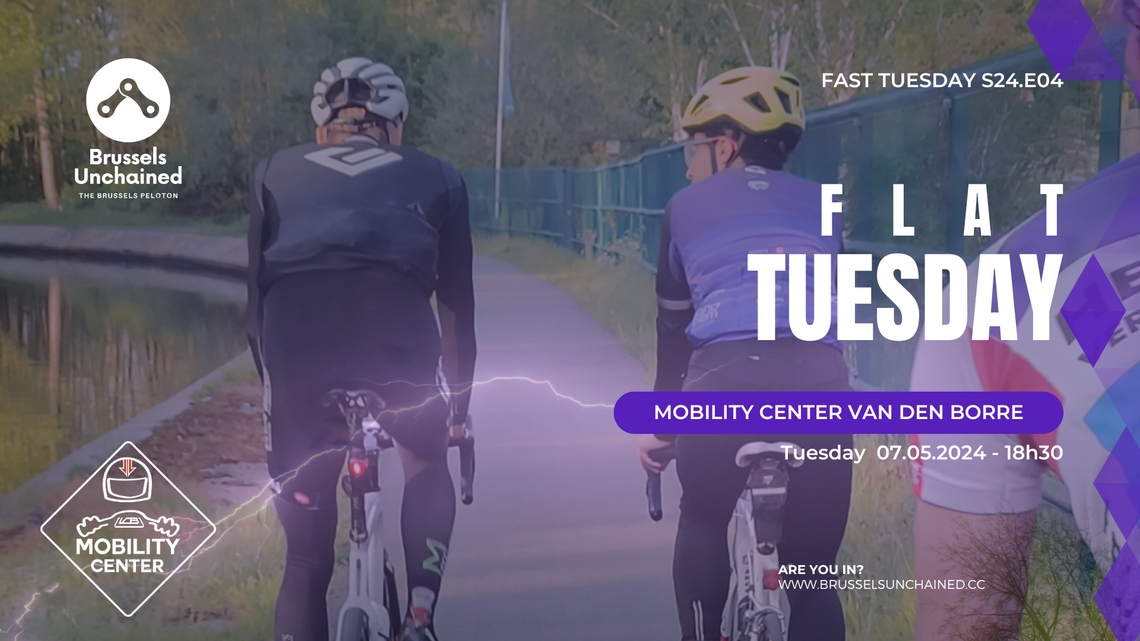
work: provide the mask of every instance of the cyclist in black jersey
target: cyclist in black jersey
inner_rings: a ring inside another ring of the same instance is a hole
[[[471,240],[466,187],[458,172],[446,162],[400,144],[408,106],[403,84],[388,66],[363,58],[346,58],[322,73],[311,103],[317,141],[276,152],[258,164],[250,190],[248,334],[263,386],[268,469],[274,480],[274,506],[287,537],[287,560],[274,622],[274,641],[325,641],[328,636],[326,595],[333,569],[337,520],[336,489],[350,435],[338,408],[324,408],[319,400],[331,389],[371,389],[383,396],[390,411],[380,422],[396,442],[406,479],[401,517],[409,596],[402,641],[435,641],[433,618],[455,517],[455,495],[446,457],[449,430],[459,435],[466,418],[476,354]],[[429,299],[434,292],[437,300],[439,327]]]

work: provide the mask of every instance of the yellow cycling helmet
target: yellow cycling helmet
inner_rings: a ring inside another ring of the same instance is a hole
[[[682,114],[681,127],[690,134],[711,125],[722,123],[735,126],[748,134],[761,134],[775,132],[786,127],[798,129],[797,134],[803,133],[806,122],[800,81],[789,72],[769,67],[741,67],[723,73],[708,81],[699,89]]]

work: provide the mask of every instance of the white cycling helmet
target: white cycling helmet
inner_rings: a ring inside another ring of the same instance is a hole
[[[311,112],[317,126],[327,125],[334,117],[337,110],[346,107],[361,107],[378,118],[400,124],[406,119],[409,107],[403,82],[388,65],[360,57],[345,59],[323,71],[318,82],[314,85]]]

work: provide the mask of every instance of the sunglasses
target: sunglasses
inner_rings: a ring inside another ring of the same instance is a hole
[[[734,146],[740,143],[729,136],[716,136],[698,140],[694,139],[687,140],[681,143],[686,167],[691,167],[696,157],[698,149],[702,146],[708,145],[710,149],[710,154],[713,153],[717,141],[722,139],[730,141]]]

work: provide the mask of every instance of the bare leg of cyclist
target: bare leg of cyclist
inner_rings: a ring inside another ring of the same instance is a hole
[[[446,458],[446,444],[441,457],[428,459],[419,456],[402,446],[397,445],[405,476],[405,485],[401,514],[402,534],[408,583],[408,609],[405,628],[419,629],[423,640],[434,640],[433,616],[445,566],[456,512],[455,491]]]

